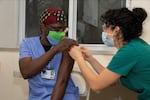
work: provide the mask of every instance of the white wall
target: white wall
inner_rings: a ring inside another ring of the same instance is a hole
[[[150,29],[149,27],[150,25],[150,5],[149,7],[150,3],[150,0],[132,0],[131,4],[132,2],[131,8],[137,7],[141,7],[145,8],[145,9],[149,15],[148,16],[144,23],[143,32],[142,38],[150,44],[150,37],[149,39],[150,33],[149,34]]]
[[[18,51],[0,51],[0,100],[27,100],[27,90],[28,92],[27,82],[25,81],[21,78],[13,77],[18,73],[14,73],[14,71],[19,71],[18,66]]]
[[[8,49],[0,49],[0,100],[27,100],[28,90],[28,86],[27,81],[23,80],[22,78],[18,78],[19,67],[18,66],[18,57],[19,55],[18,50]],[[8,41],[5,41],[4,45],[2,46],[7,47],[11,41],[12,38],[18,40],[11,34],[17,34],[17,24],[18,26],[17,17],[18,19],[17,12],[17,0],[0,0],[0,13],[1,11],[0,18],[0,28],[1,26],[0,35],[1,33],[0,42],[0,46],[3,41],[3,38],[7,38]],[[119,84],[110,87],[105,89],[99,93],[92,92],[91,96],[91,100],[97,100],[101,99],[106,100],[121,100],[122,97],[122,100],[136,100],[136,94],[123,87]],[[150,1],[148,0],[132,0],[132,8],[135,6],[141,6],[145,8],[150,15]],[[150,16],[146,21],[144,25],[144,35],[141,37],[143,38],[148,42],[150,43],[150,35],[149,33],[150,29],[148,28],[150,25]],[[111,60],[112,56],[113,55],[95,55],[95,56],[98,60],[102,62],[102,64],[107,65],[110,60]],[[6,37],[5,33],[6,34],[10,34],[9,37]],[[17,44],[15,43],[11,43],[14,45],[12,45],[13,47]],[[76,68],[78,69],[77,65],[75,63],[75,70]]]
[[[17,1],[19,0],[0,0],[0,13],[1,11],[0,18],[0,47],[11,47],[9,48],[17,47],[17,45],[18,37],[16,37],[17,35],[17,22],[18,18],[17,13],[18,13],[18,9],[17,6],[18,8]]]

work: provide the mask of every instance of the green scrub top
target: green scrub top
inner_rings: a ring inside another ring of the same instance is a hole
[[[112,59],[107,68],[113,72],[120,74],[121,76],[120,80],[123,85],[128,88],[138,93],[139,93],[138,98],[138,100],[150,100],[150,65],[150,45],[148,44],[143,40],[139,38],[137,39],[132,40],[117,51],[117,52]]]

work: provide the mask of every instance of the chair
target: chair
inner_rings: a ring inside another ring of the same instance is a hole
[[[76,71],[73,71],[71,74],[71,76],[75,84],[79,89],[80,96],[86,96],[86,100],[89,100],[90,94],[90,89],[87,85],[86,82],[80,72]]]

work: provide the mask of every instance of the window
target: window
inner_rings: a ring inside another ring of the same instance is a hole
[[[102,24],[100,20],[99,21],[101,14],[102,14],[106,11],[111,8],[118,8],[125,7],[126,5],[126,1],[124,0],[78,0],[77,3],[77,9],[78,7],[77,12],[77,37],[76,37],[79,42],[79,43],[84,44],[103,44],[102,39],[101,41]]]
[[[85,0],[20,0],[21,7],[25,7],[21,9],[24,11],[24,16],[25,16],[24,20],[25,26],[22,26],[21,30],[25,32],[21,32],[26,34],[21,36],[23,37],[27,37],[39,35],[40,32],[39,27],[39,16],[42,10],[43,11],[45,8],[50,7],[55,7],[62,8],[66,13],[68,17],[69,34],[68,34],[70,38],[76,39],[80,44],[80,45],[84,45],[88,47],[91,50],[95,52],[99,52],[109,54],[115,53],[116,49],[112,47],[108,47],[104,45],[101,39],[101,37],[102,27],[101,29],[102,24],[99,19],[102,13],[111,8],[119,8],[123,7],[128,6],[130,0]],[[19,15],[22,16],[23,18],[23,15]]]

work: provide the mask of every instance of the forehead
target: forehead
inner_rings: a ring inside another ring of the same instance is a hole
[[[108,29],[112,29],[113,30],[116,26],[115,25],[111,25],[107,24],[104,23],[102,26],[103,31],[104,30]]]
[[[48,27],[66,27],[66,24],[62,23],[57,23],[53,24],[45,25]]]

